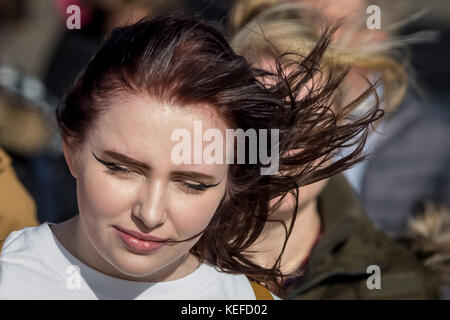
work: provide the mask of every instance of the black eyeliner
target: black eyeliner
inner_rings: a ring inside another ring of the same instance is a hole
[[[124,169],[120,167],[113,163],[104,161],[105,160],[100,159],[92,152],[93,155],[96,160],[106,166],[108,169],[113,170],[124,170]]]
[[[114,166],[114,163],[110,163],[100,159],[92,152],[93,155],[96,160],[101,163],[105,165]]]
[[[200,183],[196,185],[194,184],[190,184],[186,183],[190,186],[196,189],[201,190],[205,190],[216,186],[220,184],[221,182],[220,180],[218,183],[214,184],[206,185],[208,184]]]
[[[186,184],[195,189],[200,190],[204,190],[215,187],[221,183],[221,181],[217,182],[219,183],[213,184],[206,184],[202,183],[196,184],[192,184],[186,183]],[[92,152],[91,152],[96,160],[104,165],[108,168],[112,170],[123,170],[122,168],[113,163],[104,161],[105,160],[100,159]]]

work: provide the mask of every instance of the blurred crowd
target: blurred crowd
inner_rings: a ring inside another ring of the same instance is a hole
[[[114,27],[135,22],[146,16],[154,16],[174,10],[196,15],[212,23],[227,36],[236,51],[255,63],[268,49],[259,43],[262,32],[278,51],[296,51],[304,57],[317,41],[325,25],[338,22],[342,23],[324,61],[325,66],[344,69],[352,65],[342,89],[345,99],[352,101],[367,87],[367,80],[381,82],[377,89],[385,114],[368,137],[365,149],[368,155],[366,160],[345,171],[344,175],[375,228],[411,250],[426,267],[440,275],[444,282],[450,283],[450,134],[450,92],[447,85],[450,26],[450,4],[446,1],[374,1],[381,9],[381,28],[369,33],[366,25],[368,1],[362,0],[216,0],[1,0],[0,5],[0,242],[12,231],[46,222],[59,223],[77,215],[76,184],[65,163],[54,115],[55,108],[81,71]],[[68,29],[67,20],[73,14],[66,9],[71,5],[77,5],[80,10],[80,28]],[[286,14],[289,10],[276,11],[277,5],[295,5],[304,6],[301,14]],[[375,102],[374,98],[361,104],[357,111],[363,113]],[[328,187],[313,195],[322,199],[325,194],[335,194]],[[334,181],[331,185],[342,191],[342,182]],[[441,296],[450,299],[449,287]]]

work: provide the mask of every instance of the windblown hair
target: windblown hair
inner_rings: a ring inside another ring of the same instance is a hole
[[[153,12],[151,13],[158,12],[164,12],[173,9],[183,4],[177,0],[91,0],[90,2],[94,5],[107,11],[112,10],[123,10],[124,7],[128,5],[141,6],[149,8]]]
[[[324,27],[333,22],[307,3],[289,0],[242,0],[235,1],[235,5],[230,12],[229,21],[229,31],[232,38],[232,46],[237,52],[246,56],[253,53],[258,53],[262,48],[267,47],[267,41],[271,42],[272,46],[283,52],[290,51],[304,56],[309,53],[321,37]],[[367,30],[364,12],[350,20],[336,19],[342,26],[340,30],[342,34],[339,38],[334,40],[323,57],[323,68],[345,69],[349,67],[372,71],[379,76],[382,92],[380,98],[383,104],[383,111],[392,112],[401,103],[407,91],[409,79],[407,72],[411,71],[408,59],[407,43],[422,41],[423,34],[412,35],[407,37],[391,37],[382,41],[374,41],[369,30],[361,34],[360,30]],[[375,3],[386,6],[386,1],[379,0]],[[389,30],[391,26],[383,25],[383,30]],[[387,18],[383,14],[383,23]],[[344,83],[343,87],[352,85]]]
[[[96,54],[57,109],[56,115],[64,139],[71,137],[78,143],[83,141],[87,131],[100,113],[106,111],[110,100],[117,95],[148,95],[168,103],[187,104],[205,108],[212,106],[232,129],[279,129],[279,175],[260,175],[263,164],[237,164],[237,160],[230,165],[226,193],[210,223],[191,251],[204,261],[208,261],[227,272],[245,274],[254,280],[268,283],[275,288],[281,288],[277,279],[282,276],[279,267],[280,256],[272,268],[264,268],[253,263],[245,251],[256,241],[274,208],[269,208],[269,200],[298,191],[299,187],[318,181],[342,171],[363,158],[361,154],[369,125],[379,118],[382,113],[377,104],[358,121],[347,122],[350,111],[357,106],[356,102],[335,112],[329,111],[333,95],[346,73],[330,75],[318,86],[311,88],[299,98],[299,91],[303,89],[306,83],[320,73],[319,65],[335,29],[327,30],[307,57],[291,66],[296,70],[287,77],[283,72],[282,59],[277,73],[271,73],[252,67],[244,58],[233,51],[221,33],[209,25],[196,19],[178,15],[171,15],[149,20],[145,19],[135,24],[115,29]],[[335,151],[350,141],[357,145],[355,151],[330,165],[324,165],[328,159],[335,158]],[[259,80],[268,75],[277,78],[276,82],[268,87]],[[294,221],[298,207],[297,203],[292,213]],[[250,147],[246,141],[246,155]],[[361,137],[355,142],[355,136]]]

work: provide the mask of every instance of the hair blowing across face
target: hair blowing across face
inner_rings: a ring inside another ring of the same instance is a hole
[[[281,254],[273,268],[264,268],[253,263],[244,251],[256,241],[274,208],[269,208],[270,199],[295,192],[300,187],[322,179],[342,171],[363,158],[360,154],[367,134],[368,126],[382,115],[377,105],[360,119],[348,119],[348,115],[357,105],[359,100],[333,114],[330,108],[335,90],[346,74],[331,75],[299,97],[299,91],[320,73],[319,64],[334,30],[327,31],[308,56],[295,64],[294,72],[287,76],[283,72],[285,60],[282,55],[278,61],[278,71],[273,74],[253,67],[241,56],[235,54],[221,34],[209,25],[196,19],[179,15],[170,15],[151,20],[145,19],[133,25],[114,29],[57,109],[56,114],[64,139],[71,137],[75,143],[82,143],[83,139],[99,113],[107,112],[109,99],[118,95],[146,94],[168,103],[212,106],[233,129],[279,129],[279,175],[260,175],[261,164],[230,164],[226,194],[202,236],[192,250],[201,260],[210,262],[227,272],[245,274],[255,280],[271,284],[275,288],[280,288],[277,279],[282,276],[279,270]],[[354,152],[338,161],[330,162],[335,156],[335,152],[351,140],[356,147]],[[263,85],[261,79],[267,76],[274,77],[278,80],[271,86]],[[285,245],[293,223],[286,230]],[[295,222],[298,202],[292,213]],[[353,138],[363,132],[356,142]],[[246,156],[249,145],[246,141]],[[320,165],[314,165],[320,158]]]

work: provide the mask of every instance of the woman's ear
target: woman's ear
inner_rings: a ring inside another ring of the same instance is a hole
[[[73,138],[67,137],[63,137],[62,142],[64,156],[69,169],[72,175],[75,179],[77,179],[78,171],[77,167],[75,142],[74,144]]]

